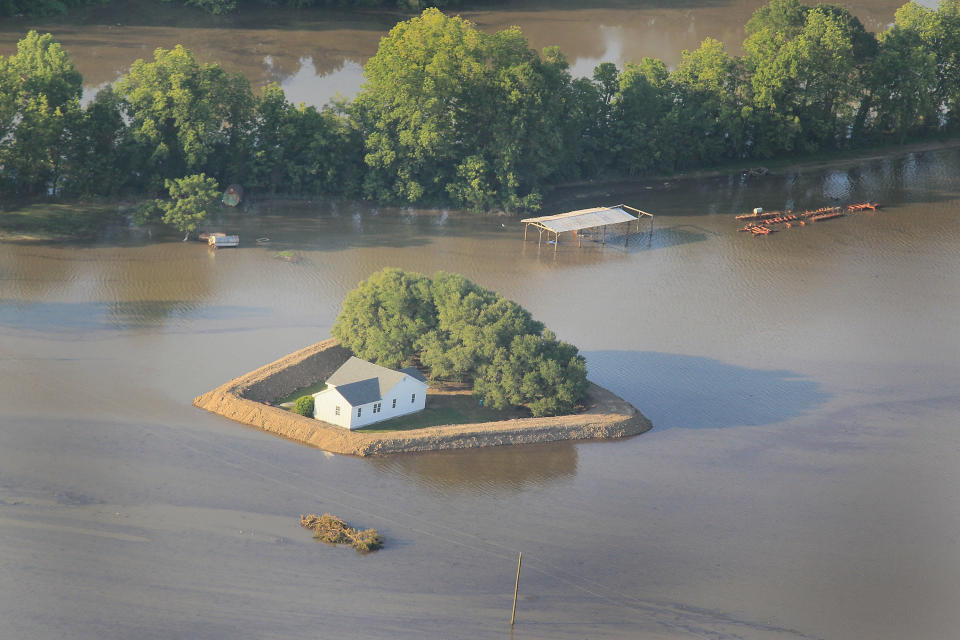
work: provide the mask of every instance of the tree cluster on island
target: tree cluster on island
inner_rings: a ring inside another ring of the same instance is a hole
[[[561,341],[519,305],[456,274],[440,272],[430,278],[421,274],[388,268],[371,275],[347,295],[332,330],[332,335],[359,357],[389,368],[398,368],[418,361],[431,379],[472,382],[474,396],[486,406],[502,409],[512,406],[525,406],[535,416],[559,415],[571,412],[583,399],[588,386],[585,360],[574,346]]]
[[[854,147],[960,130],[960,0],[943,0],[935,11],[909,2],[897,11],[894,24],[881,34],[869,33],[850,11],[835,5],[806,6],[795,0],[772,0],[749,19],[742,56],[729,56],[721,42],[707,38],[696,51],[684,51],[679,65],[671,72],[661,60],[649,58],[623,66],[601,63],[590,78],[572,78],[564,55],[555,46],[536,53],[516,26],[488,35],[465,20],[430,9],[393,27],[364,68],[365,83],[352,101],[337,100],[322,108],[291,104],[276,84],[255,95],[246,79],[215,64],[201,64],[183,47],[156,50],[153,60],[137,60],[125,76],[81,106],[81,78],[66,52],[49,35],[27,34],[13,55],[0,59],[0,196],[10,199],[125,194],[167,195],[171,181],[202,174],[223,184],[240,183],[251,192],[362,197],[385,203],[447,205],[476,210],[535,210],[551,185],[587,178],[660,174],[723,163]]]

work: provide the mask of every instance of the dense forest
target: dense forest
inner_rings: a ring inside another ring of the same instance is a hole
[[[29,32],[12,55],[0,58],[0,196],[19,199],[133,193],[165,196],[175,181],[205,173],[192,184],[239,183],[254,192],[361,197],[388,203],[442,204],[477,210],[534,210],[550,185],[596,177],[660,174],[730,162],[864,146],[933,134],[953,135],[960,127],[960,0],[943,0],[936,11],[910,2],[897,11],[894,24],[881,34],[869,33],[847,9],[832,5],[806,6],[795,0],[772,0],[748,21],[742,56],[730,56],[721,42],[708,38],[671,70],[660,60],[647,58],[622,67],[602,62],[590,78],[571,78],[566,58],[556,46],[534,52],[518,27],[487,35],[465,20],[430,9],[393,27],[365,67],[365,83],[353,101],[336,102],[321,108],[291,104],[277,85],[255,95],[246,79],[215,64],[201,64],[183,47],[156,51],[153,60],[137,60],[125,76],[81,105],[81,79],[66,51],[49,36]]]

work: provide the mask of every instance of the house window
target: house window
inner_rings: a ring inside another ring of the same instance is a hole
[[[378,402],[373,404],[373,413],[375,414],[380,412],[381,410],[381,404],[382,403]]]
[[[335,408],[335,415],[339,417],[341,409],[340,405],[336,405]]]
[[[358,407],[357,410],[357,417],[360,417],[362,412],[362,407]]]
[[[414,403],[415,401],[416,395],[417,394],[413,393],[411,395],[411,403]]]
[[[392,408],[396,408],[397,400],[395,397],[392,401]]]

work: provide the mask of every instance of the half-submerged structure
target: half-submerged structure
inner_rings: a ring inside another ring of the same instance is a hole
[[[409,367],[396,371],[352,356],[326,380],[327,388],[313,395],[314,399],[314,418],[352,430],[385,420],[423,410],[428,386],[424,377],[415,367]]]
[[[543,241],[543,232],[547,231],[549,241],[549,234],[554,233],[554,250],[556,254],[561,233],[572,232],[578,240],[578,245],[582,247],[582,236],[584,230],[601,228],[601,243],[606,245],[606,227],[617,225],[627,225],[627,233],[625,233],[625,247],[629,241],[629,224],[636,222],[638,232],[640,218],[647,215],[650,219],[652,231],[653,214],[623,204],[606,207],[596,207],[547,216],[523,219],[524,227],[524,240],[526,240],[528,228],[532,225],[539,230],[539,240],[538,247]],[[626,210],[634,211],[636,215],[630,213]]]

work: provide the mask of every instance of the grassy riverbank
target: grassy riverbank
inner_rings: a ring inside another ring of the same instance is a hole
[[[107,200],[82,200],[73,202],[37,202],[0,210],[0,240],[12,241],[39,242],[91,239],[101,234],[105,228],[122,220],[123,210],[119,202]]]

